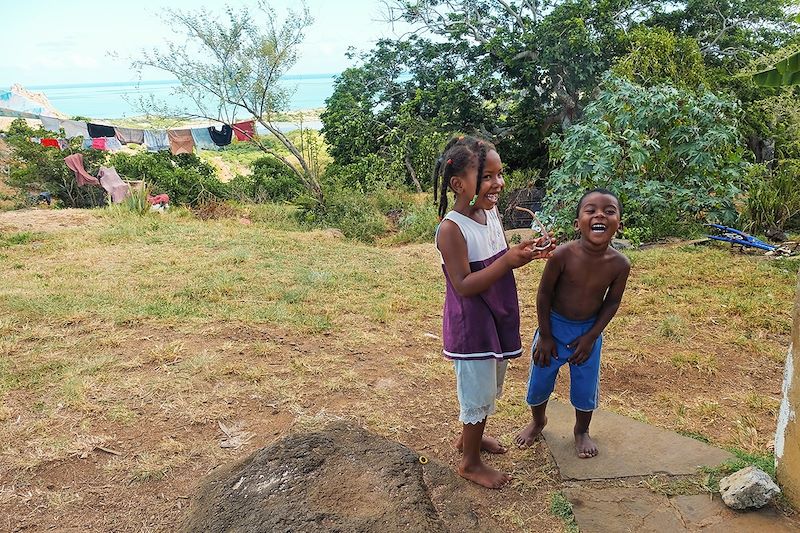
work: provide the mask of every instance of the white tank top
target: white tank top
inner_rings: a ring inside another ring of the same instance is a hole
[[[471,218],[452,210],[447,213],[443,220],[450,220],[458,226],[466,242],[468,258],[468,262],[484,261],[496,255],[507,247],[502,226],[496,208],[489,211],[484,211],[486,215],[486,224],[480,224]],[[436,243],[438,251],[438,238],[440,225],[436,231]],[[444,262],[440,251],[440,259]]]

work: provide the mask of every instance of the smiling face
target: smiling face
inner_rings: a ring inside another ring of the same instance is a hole
[[[619,201],[612,195],[598,192],[594,192],[585,196],[579,207],[578,217],[574,223],[575,229],[579,231],[582,239],[596,245],[608,245],[616,233],[622,226]]]
[[[499,200],[499,195],[505,185],[502,172],[502,162],[498,153],[494,150],[489,150],[486,155],[478,193],[478,197],[474,204],[473,208],[489,210],[493,209]],[[463,176],[454,176],[451,185],[459,197],[471,201],[475,194],[477,174],[477,161],[476,164],[469,167]]]

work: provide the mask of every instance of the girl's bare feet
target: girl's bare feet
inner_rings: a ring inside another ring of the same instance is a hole
[[[542,423],[538,423],[534,420],[523,428],[523,429],[516,438],[515,442],[518,447],[524,449],[530,447],[541,434],[547,422],[547,418],[545,416]]]
[[[468,465],[463,461],[459,464],[458,471],[460,476],[482,486],[492,489],[500,489],[510,481],[511,477],[500,471],[490,467],[481,461]]]
[[[596,456],[599,451],[596,445],[590,437],[587,431],[581,433],[575,432],[575,444],[578,457],[583,458],[591,458]]]
[[[505,454],[508,450],[496,438],[484,435],[481,441],[481,451],[493,454]],[[463,452],[463,435],[459,435],[454,444],[454,446],[459,452]]]

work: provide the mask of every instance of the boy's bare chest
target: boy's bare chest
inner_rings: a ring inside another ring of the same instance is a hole
[[[598,264],[586,264],[585,262],[569,261],[565,266],[561,274],[558,285],[566,285],[578,290],[591,292],[596,291],[604,293],[614,280],[614,273],[607,261],[603,261]]]

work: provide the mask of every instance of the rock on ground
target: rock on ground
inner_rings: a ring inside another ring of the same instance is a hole
[[[741,510],[752,508],[760,508],[770,502],[774,496],[780,493],[780,489],[774,482],[768,474],[758,468],[750,466],[720,480],[720,493],[725,504],[734,509]]]
[[[466,496],[465,481],[454,475],[450,469],[432,462],[422,465],[416,452],[404,446],[344,422],[337,422],[320,431],[291,435],[255,453],[239,463],[222,469],[205,482],[194,499],[183,525],[183,531],[230,532],[299,531],[408,533],[417,532],[478,531],[496,530],[500,527],[489,516],[479,516]]]

